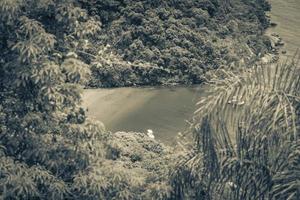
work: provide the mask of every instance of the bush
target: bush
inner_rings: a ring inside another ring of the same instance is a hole
[[[172,149],[161,144],[142,133],[137,133],[131,132],[127,133],[123,132],[118,132],[109,136],[105,145],[106,152],[103,156],[105,157],[95,159],[88,171],[77,175],[75,178],[75,193],[78,199],[96,199],[100,198],[107,199],[154,199],[167,199],[171,193],[171,187],[168,182],[169,176],[169,170],[173,167],[172,163],[177,159],[179,154],[172,153]]]

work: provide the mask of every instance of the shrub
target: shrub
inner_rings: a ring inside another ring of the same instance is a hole
[[[172,163],[177,159],[178,153],[172,153],[173,149],[165,146],[150,138],[144,134],[131,132],[127,133],[123,132],[119,132],[110,135],[105,143],[106,148],[106,152],[102,159],[98,157],[92,162],[88,171],[76,175],[74,186],[75,186],[74,191],[78,199],[96,199],[100,198],[107,199],[165,199],[171,194],[171,188],[168,181],[168,176],[169,170],[173,167]]]

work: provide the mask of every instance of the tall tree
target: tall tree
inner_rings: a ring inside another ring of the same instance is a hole
[[[90,139],[92,135],[100,132],[96,125],[89,126],[89,122],[86,122],[83,110],[80,106],[82,84],[86,82],[90,73],[88,65],[79,59],[76,53],[82,46],[84,40],[100,30],[100,23],[92,18],[82,9],[76,6],[76,1],[65,1],[39,0],[32,1],[14,0],[0,0],[0,33],[1,37],[0,90],[0,125],[1,129],[0,136],[1,155],[0,160],[0,193],[2,199],[64,199],[68,194],[68,183],[72,181],[73,175],[87,166],[89,162],[89,150],[83,147],[84,139]]]

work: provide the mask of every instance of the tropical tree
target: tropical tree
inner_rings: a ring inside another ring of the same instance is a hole
[[[0,33],[1,37],[0,92],[0,128],[0,144],[1,148],[0,165],[0,199],[65,199],[70,196],[69,184],[73,182],[73,175],[89,166],[89,150],[84,145],[86,141],[101,133],[100,127],[85,120],[84,110],[80,107],[81,93],[81,85],[87,81],[90,73],[89,66],[79,59],[73,50],[80,49],[80,45],[75,46],[75,42],[80,41],[97,31],[99,27],[95,21],[87,15],[85,11],[76,6],[74,1],[54,1],[48,0],[44,1],[0,0]]]

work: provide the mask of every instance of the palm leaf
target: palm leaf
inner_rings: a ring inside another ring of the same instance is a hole
[[[205,172],[207,177],[199,181],[206,186],[206,191],[210,199],[295,199],[299,194],[300,161],[299,156],[299,109],[300,73],[298,59],[290,62],[255,66],[250,68],[233,71],[217,70],[208,83],[209,95],[199,100],[197,104],[198,108],[195,113],[193,128],[198,152],[202,155],[201,173]],[[195,170],[190,169],[193,173],[195,178]]]

